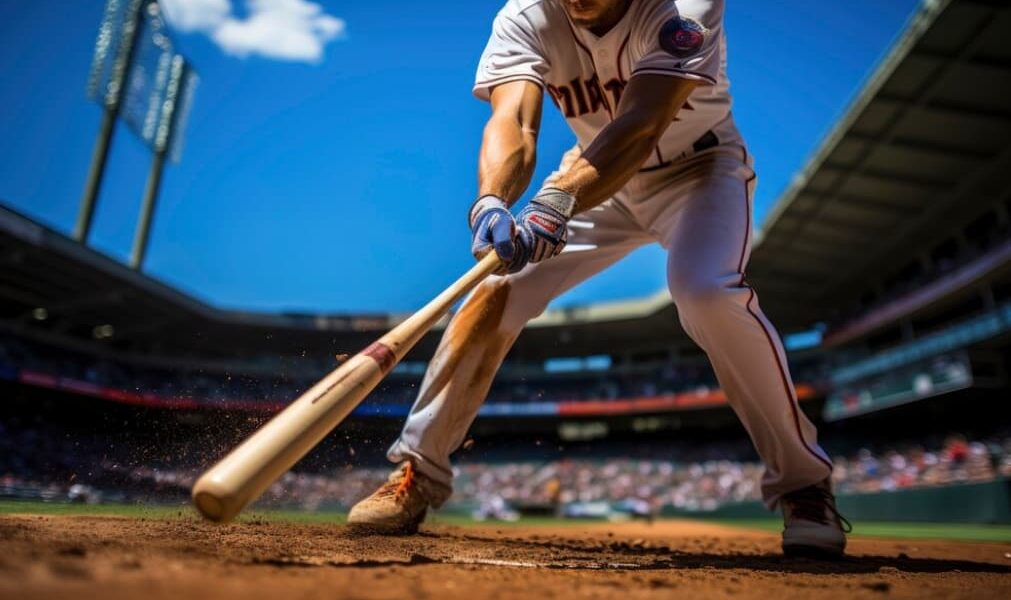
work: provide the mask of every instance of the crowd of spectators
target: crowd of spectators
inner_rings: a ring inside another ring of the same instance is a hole
[[[624,452],[586,457],[565,453],[548,460],[523,459],[519,450],[509,458],[463,456],[456,466],[455,494],[449,504],[473,506],[495,500],[516,509],[558,510],[574,503],[635,501],[656,512],[667,507],[685,511],[709,511],[731,503],[760,500],[761,465],[754,460],[737,458],[741,444],[726,442],[682,452],[673,447],[657,451],[671,458],[647,458],[641,453]],[[200,469],[184,461],[189,452],[181,447],[155,455],[121,443],[113,453],[102,442],[33,428],[6,428],[0,422],[0,495],[19,495],[29,491],[38,498],[100,502],[105,500],[184,501]],[[1011,478],[1011,435],[971,440],[961,435],[950,435],[937,445],[911,443],[899,446],[859,447],[835,455],[834,485],[840,494],[857,494]],[[351,464],[314,472],[287,473],[264,494],[264,504],[307,508],[346,508],[375,489],[389,473],[390,465],[373,463],[366,466]]]
[[[941,485],[958,482],[975,482],[992,480],[996,477],[1011,477],[1011,438],[970,441],[960,434],[947,437],[940,449],[927,449],[920,445],[913,445],[903,450],[892,449],[877,455],[865,448],[850,456],[841,456],[836,459],[834,476],[839,491],[846,493],[868,493],[882,491],[892,491],[904,488]]]
[[[604,501],[617,502],[633,498],[649,502],[655,511],[665,506],[688,511],[710,511],[725,504],[761,499],[760,483],[763,470],[759,463],[724,459],[684,463],[662,460],[630,460],[617,458],[597,461],[583,460],[559,460],[542,463],[466,464],[458,468],[457,493],[460,498],[479,499],[495,494],[516,505]],[[838,493],[868,493],[948,484],[990,481],[998,477],[1011,477],[1011,438],[969,441],[959,435],[952,435],[938,448],[928,449],[915,444],[878,453],[863,447],[853,454],[835,456],[834,484]]]

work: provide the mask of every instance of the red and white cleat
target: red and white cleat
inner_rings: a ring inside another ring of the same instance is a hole
[[[846,533],[851,532],[852,526],[837,510],[830,480],[826,479],[819,483],[786,494],[780,499],[784,516],[784,528],[782,536],[782,548],[785,555],[793,557],[800,557],[836,559],[844,555],[846,544]]]

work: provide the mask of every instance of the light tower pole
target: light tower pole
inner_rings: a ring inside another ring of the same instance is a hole
[[[124,84],[130,72],[143,18],[142,9],[147,0],[109,0],[100,28],[88,87],[89,95],[101,99],[103,114],[79,208],[78,216],[73,234],[74,239],[85,244],[90,232],[96,205],[100,190],[125,88]],[[104,92],[100,89],[107,67],[110,71]],[[110,68],[109,63],[108,56],[113,56]]]

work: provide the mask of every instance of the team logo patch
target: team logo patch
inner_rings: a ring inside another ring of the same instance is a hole
[[[700,50],[704,43],[707,32],[706,28],[693,19],[679,16],[668,20],[661,29],[659,36],[660,45],[668,53],[677,57],[684,58],[691,56]]]

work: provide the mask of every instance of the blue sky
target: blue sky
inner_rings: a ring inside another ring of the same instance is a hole
[[[148,274],[217,305],[242,309],[341,312],[401,311],[418,308],[472,263],[464,215],[475,193],[476,157],[487,106],[470,95],[473,73],[500,0],[440,1],[173,0],[202,9],[177,19],[176,42],[201,76],[191,115],[182,162],[167,167],[146,266]],[[917,5],[917,0],[853,0],[846,2],[730,0],[726,17],[734,113],[755,157],[759,178],[755,216],[759,226],[771,206],[845,107]],[[0,200],[61,232],[71,232],[100,117],[100,108],[85,98],[84,90],[103,0],[35,0],[0,3]],[[122,125],[114,138],[109,168],[90,243],[106,254],[126,260],[150,159],[149,151]],[[562,305],[645,295],[664,286],[663,256],[658,247],[648,247],[561,298]],[[547,175],[573,138],[549,102],[541,135],[537,181]],[[273,6],[304,11],[298,22],[263,9]]]

